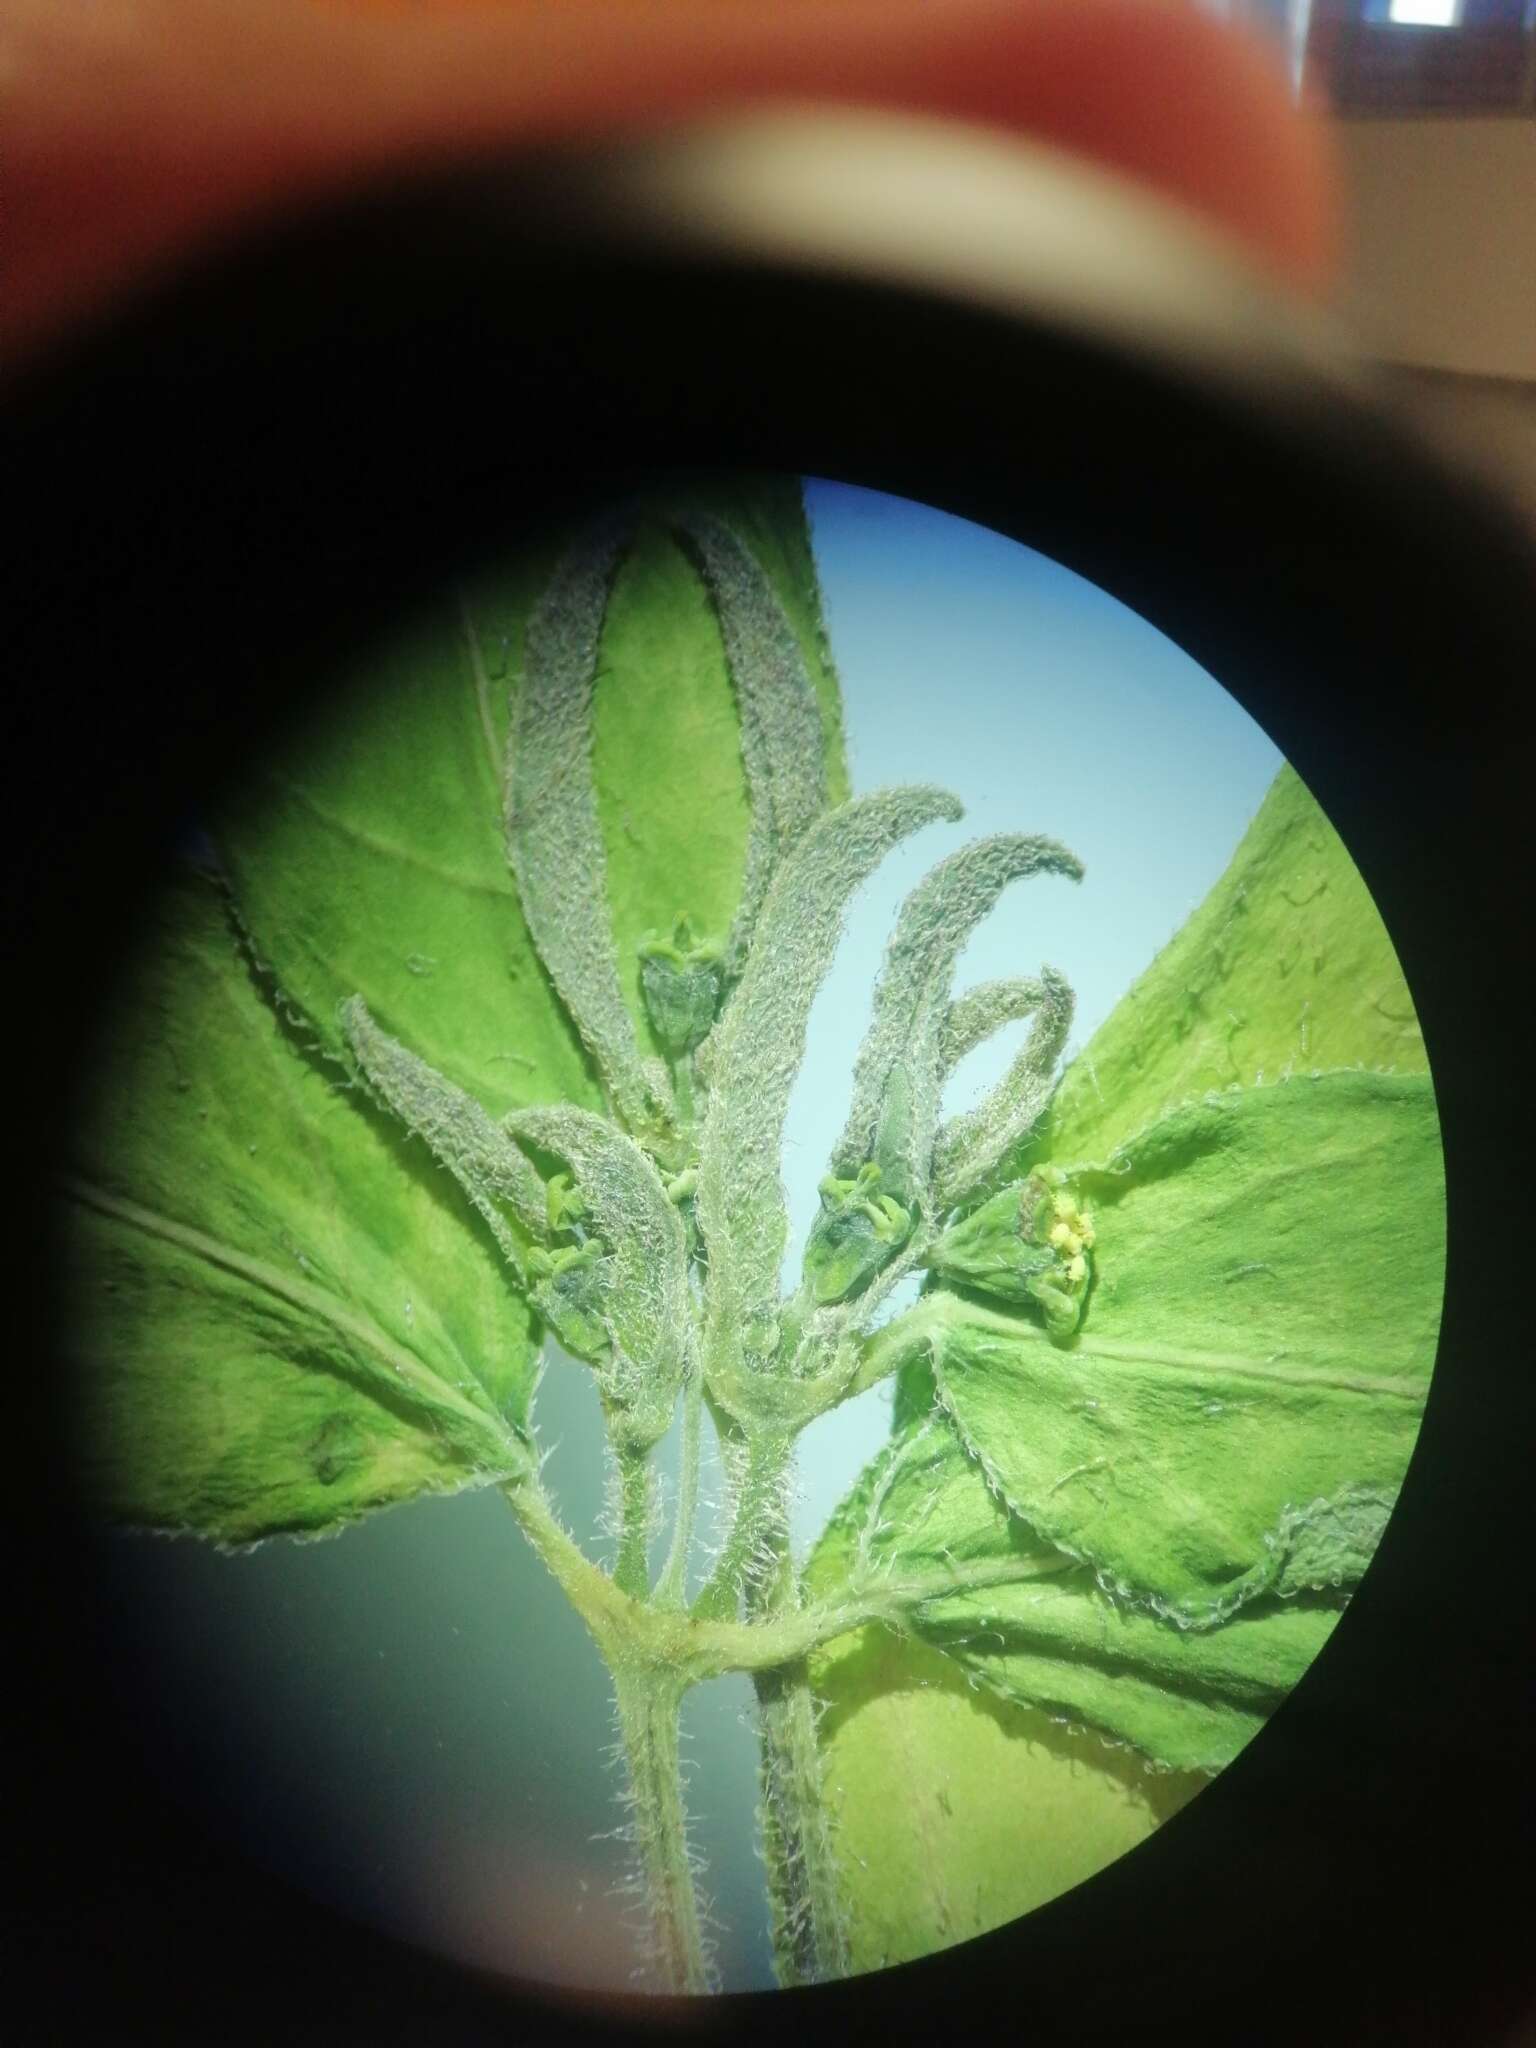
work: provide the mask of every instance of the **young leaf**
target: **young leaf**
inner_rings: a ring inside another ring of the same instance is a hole
[[[624,991],[643,1043],[655,1042],[633,966],[645,941],[687,917],[699,942],[724,945],[740,913],[754,811],[744,774],[745,739],[739,681],[727,660],[721,615],[689,532],[710,521],[730,529],[760,570],[791,632],[820,714],[815,750],[824,778],[822,807],[844,800],[848,792],[838,688],[824,630],[801,486],[795,477],[709,474],[658,482],[633,501],[638,525],[612,585],[602,634],[593,707],[593,769],[603,836],[609,906]],[[473,580],[468,599],[487,666],[521,675],[526,612],[558,559],[553,550],[540,574],[511,585],[504,570]]]
[[[696,514],[683,528],[696,549],[718,613],[741,721],[741,750],[752,814],[740,903],[725,949],[724,966],[729,977],[739,975],[772,873],[827,805],[820,711],[794,631],[766,576],[741,541],[721,521]]]
[[[506,803],[508,851],[528,926],[545,966],[593,1059],[613,1107],[631,1131],[655,1137],[665,1133],[674,1113],[664,1068],[642,1056],[625,1002],[607,903],[604,852],[591,764],[591,708],[600,637],[612,578],[632,527],[629,519],[601,520],[568,550],[528,625],[525,649],[525,675],[510,742]]]
[[[832,1154],[833,1173],[852,1177],[875,1156],[876,1139],[886,1118],[894,1076],[901,1076],[903,1103],[900,1132],[888,1144],[889,1157],[880,1158],[883,1192],[896,1199],[928,1207],[930,1174],[949,1035],[950,993],[955,964],[967,940],[1009,883],[1044,871],[1081,879],[1081,863],[1056,842],[1022,835],[1001,835],[971,843],[939,863],[909,895],[898,919],[875,992],[870,1026],[856,1063],[850,1116]]]
[[[915,1610],[913,1625],[929,1642],[957,1660],[970,1677],[1002,1697],[1057,1713],[1109,1740],[1127,1742],[1156,1763],[1179,1770],[1215,1771],[1231,1760],[1303,1675],[1337,1622],[1341,1596],[1296,1588],[1297,1597],[1279,1597],[1277,1589],[1221,1624],[1198,1631],[1122,1606],[1095,1584],[1091,1571],[1051,1547],[1009,1513],[945,1419],[932,1416],[890,1444],[838,1514],[806,1570],[810,1594],[827,1598],[846,1578],[881,1574],[937,1590]],[[1012,1568],[1015,1582],[986,1583]]]
[[[787,1224],[779,1167],[783,1127],[813,999],[832,961],[847,900],[895,843],[924,825],[960,815],[957,801],[939,790],[910,787],[853,800],[820,819],[773,877],[745,972],[712,1043],[709,1108],[702,1137],[696,1208],[710,1263],[708,1354],[737,1346],[746,1318],[764,1315],[777,1300]]]
[[[649,1445],[665,1431],[688,1364],[692,1319],[684,1222],[649,1157],[629,1138],[586,1110],[558,1106],[526,1111],[507,1121],[511,1134],[567,1161],[600,1264],[593,1270],[591,1309],[610,1339],[611,1351],[598,1370],[605,1397],[620,1411],[633,1442]]]
[[[1040,1120],[1051,1097],[1055,1067],[1070,1030],[1076,1001],[1070,986],[1052,968],[1043,967],[1040,979],[1040,999],[1034,1010],[1035,1024],[1001,1082],[973,1109],[954,1117],[940,1129],[934,1147],[935,1201],[941,1211],[959,1202],[992,1174],[999,1161],[1028,1137]]]
[[[378,1028],[359,997],[342,1007],[342,1030],[368,1085],[408,1130],[421,1136],[438,1160],[451,1171],[488,1224],[514,1273],[524,1279],[522,1249],[507,1220],[509,1211],[525,1237],[543,1236],[547,1210],[544,1185],[528,1159],[478,1104]]]
[[[254,947],[333,1052],[342,1052],[338,1006],[358,994],[382,1027],[497,1117],[533,1102],[562,1100],[597,1109],[603,1099],[584,1049],[531,941],[506,856],[503,779],[510,719],[521,693],[529,619],[573,535],[556,531],[541,548],[521,547],[349,653],[341,688],[290,741],[251,763],[237,797],[208,822]],[[617,570],[601,632],[593,713],[593,768],[607,882],[607,907],[625,1000],[642,1044],[650,1043],[635,964],[641,938],[687,912],[702,935],[727,933],[739,905],[750,814],[743,781],[740,719],[715,612],[697,567],[671,535],[695,515],[726,522],[762,567],[793,629],[819,705],[828,802],[847,793],[839,709],[797,479],[687,478],[635,499],[635,541]]]
[[[1427,1080],[1348,1072],[1209,1096],[1150,1127],[1099,1171],[1074,1177],[1094,1203],[1094,1285],[1077,1335],[1057,1343],[1038,1322],[937,1293],[917,1311],[942,1400],[1003,1498],[1043,1537],[1084,1559],[1123,1597],[1201,1628],[1273,1587],[1286,1557],[1285,1531],[1364,1495],[1380,1505],[1360,1562],[1370,1553],[1417,1436],[1440,1318],[1444,1220],[1438,1126]]]
[[[218,886],[190,870],[171,881],[153,906],[78,1123],[65,1229],[80,1376],[82,1457],[95,1497],[120,1521],[242,1544],[277,1533],[320,1534],[398,1500],[521,1475],[531,1463],[524,1429],[536,1374],[537,1329],[514,1293],[480,1221],[446,1175],[343,1078],[301,1048],[240,946]]]
[[[1045,1000],[1045,985],[1039,980],[1024,977],[980,983],[950,1004],[941,1043],[941,1058],[946,1077],[965,1056],[1006,1024],[1034,1016]]]

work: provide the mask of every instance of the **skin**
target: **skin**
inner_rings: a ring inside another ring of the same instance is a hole
[[[122,296],[193,259],[251,220],[410,166],[443,165],[501,147],[624,130],[696,112],[777,100],[845,102],[944,115],[1043,140],[1108,166],[1194,212],[1295,291],[1320,294],[1334,271],[1336,198],[1323,122],[1294,107],[1275,55],[1176,0],[787,0],[262,0],[10,0],[0,18],[0,198],[6,218],[6,262],[0,273],[0,345],[9,364],[57,346]]]

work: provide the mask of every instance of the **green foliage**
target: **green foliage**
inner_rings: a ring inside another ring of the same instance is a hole
[[[1436,1341],[1444,1266],[1443,1172],[1432,1092],[1396,957],[1353,865],[1293,771],[1283,770],[1216,888],[1069,1067],[1044,1117],[993,1174],[1001,1189],[949,1225],[926,1262],[943,1281],[873,1345],[882,1370],[900,1362],[896,1439],[843,1507],[808,1573],[821,1589],[882,1562],[906,1571],[937,1555],[988,1584],[923,1606],[910,1622],[930,1648],[891,1639],[823,1652],[814,1675],[829,1699],[827,1756],[850,1840],[868,1833],[880,1757],[907,1756],[910,1797],[923,1809],[972,1768],[961,1748],[975,1727],[927,1696],[936,1647],[1007,1712],[1058,1714],[1177,1772],[1220,1767],[1252,1735],[1316,1653],[1372,1555],[1414,1447]],[[985,1862],[985,1829],[963,1836],[931,1821],[926,1848],[960,1894],[990,1899],[959,1923],[976,1932],[1039,1902],[1048,1845],[1005,1884]],[[912,1935],[879,1872],[846,1864],[856,1953],[911,1953]],[[1082,1268],[1072,1314],[1040,1297],[1042,1233],[1062,1266]],[[988,989],[955,1008],[952,1034],[962,1044],[1010,999]],[[1037,1580],[991,1582],[1012,1557],[1036,1560]],[[868,1501],[880,1497],[883,1529],[856,1542]]]
[[[1399,963],[1357,867],[1293,768],[1284,766],[1218,884],[1125,996],[1065,1074],[1037,1135],[1019,1158],[1104,1159],[1127,1137],[1168,1110],[1211,1089],[1357,1065],[1406,1073],[1428,1072],[1421,1034]]]
[[[622,1446],[647,1448],[666,1431],[690,1358],[691,1316],[684,1222],[651,1159],[627,1136],[590,1112],[567,1105],[526,1111],[507,1120],[511,1134],[566,1162],[570,1169],[591,1262],[575,1268],[588,1276],[587,1312],[599,1320],[606,1340],[599,1361],[599,1383]]]
[[[943,791],[914,787],[851,800],[820,820],[780,869],[764,903],[754,947],[739,986],[712,1042],[707,1070],[711,1101],[701,1140],[697,1212],[709,1261],[711,1285],[705,1334],[706,1374],[738,1345],[744,1324],[767,1331],[778,1299],[779,1275],[788,1229],[779,1165],[784,1122],[814,997],[831,964],[847,902],[892,846],[927,823],[958,817],[959,805]],[[760,1339],[759,1357],[772,1352],[777,1335]]]
[[[886,1194],[928,1208],[935,1137],[944,1082],[954,1063],[950,1018],[953,972],[967,940],[1009,883],[1044,872],[1081,879],[1081,862],[1053,841],[1021,835],[1000,835],[971,843],[939,863],[909,895],[901,911],[875,991],[871,1023],[855,1067],[852,1104],[847,1124],[832,1153],[834,1170],[852,1176],[869,1160],[878,1160]],[[900,1089],[899,1124],[892,1130],[892,1095]],[[960,1037],[970,1034],[975,1026],[962,1022]],[[1060,1044],[1050,1052],[1048,1065],[1054,1065]]]
[[[1222,1627],[1182,1630],[1106,1594],[1088,1566],[1047,1541],[1001,1502],[958,1432],[942,1414],[931,1414],[894,1439],[832,1522],[807,1570],[807,1590],[825,1596],[847,1575],[919,1573],[926,1567],[955,1585],[953,1594],[926,1601],[914,1612],[910,1625],[1000,1697],[1064,1716],[1173,1770],[1216,1770],[1231,1760],[1300,1678],[1337,1622],[1340,1595],[1296,1586],[1306,1598],[1282,1598],[1275,1587]],[[1017,1574],[1013,1582],[968,1586],[1008,1567]]]
[[[346,1071],[306,1051],[242,948],[219,887],[193,871],[171,883],[149,913],[75,1129],[69,1249],[77,1314],[71,1340],[88,1372],[81,1422],[87,1478],[105,1508],[124,1521],[241,1544],[275,1533],[320,1534],[403,1498],[516,1476],[530,1467],[527,1420],[536,1373],[538,1329],[511,1294],[491,1233],[422,1147],[346,1088]]]
[[[853,893],[899,840],[960,807],[927,787],[846,796],[836,701],[798,498],[781,483],[689,481],[610,510],[425,614],[389,650],[357,650],[377,693],[317,719],[213,826],[219,869],[170,882],[146,925],[77,1128],[70,1237],[90,1474],[104,1506],[127,1521],[235,1542],[324,1530],[421,1492],[495,1483],[589,1628],[614,1679],[637,1852],[664,1982],[697,1991],[712,1981],[677,1770],[677,1704],[691,1683],[748,1669],[761,1710],[763,1847],[781,1979],[798,1983],[921,1952],[1033,1905],[1133,1842],[1253,1736],[1326,1640],[1375,1549],[1413,1445],[1437,1332],[1444,1205],[1433,1099],[1397,965],[1356,873],[1295,777],[1282,773],[1226,877],[1055,1086],[1074,999],[1055,969],[955,991],[963,944],[1013,880],[1082,870],[1055,841],[1005,834],[952,853],[907,897],[890,942],[797,1291],[783,1301],[783,1125],[811,1014]],[[616,1479],[613,1567],[584,1558],[541,1493],[532,1406],[544,1329],[595,1372]],[[786,1527],[794,1438],[817,1414],[895,1372],[898,1426],[798,1573]],[[733,1519],[699,1596],[686,1595],[705,1411],[718,1432]],[[940,1124],[943,1084],[965,1053],[1013,1020],[1032,1025],[1002,1082],[973,1110]],[[682,1404],[684,1454],[666,1564],[652,1582],[653,1449]],[[882,1322],[893,1288],[910,1272],[929,1275],[917,1304]],[[1171,1775],[1159,1790],[1130,1769],[1131,1755]]]
[[[1029,1320],[935,1293],[913,1318],[943,1401],[1003,1498],[1043,1536],[1088,1560],[1121,1597],[1201,1627],[1269,1588],[1281,1565],[1280,1520],[1361,1485],[1390,1500],[1411,1456],[1434,1354],[1443,1270],[1438,1129],[1425,1080],[1348,1072],[1212,1097],[1152,1127],[1084,1185],[1099,1186],[1095,1286],[1079,1333],[1063,1346]]]

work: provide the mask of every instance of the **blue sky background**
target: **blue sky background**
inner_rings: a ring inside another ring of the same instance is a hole
[[[102,1543],[107,1610],[129,1618],[149,1670],[167,1783],[284,1875],[345,1910],[482,1965],[590,1989],[627,1988],[633,1956],[615,1889],[626,1869],[615,1773],[599,1763],[614,1737],[605,1676],[588,1637],[492,1492],[422,1502],[365,1520],[336,1543],[272,1543],[236,1560],[198,1544],[120,1537]],[[1084,1040],[1219,876],[1280,763],[1277,751],[1212,679],[1135,615],[1067,570],[1002,538],[928,508],[819,481],[806,491],[832,646],[843,684],[854,789],[922,780],[950,787],[967,805],[962,824],[929,828],[895,853],[860,895],[816,1011],[786,1133],[785,1170],[797,1254],[838,1129],[883,947],[904,894],[939,857],[978,833],[1024,829],[1061,838],[1087,865],[1081,886],[1050,878],[1015,886],[963,957],[960,983],[1057,966],[1078,991],[1077,1042]],[[766,1914],[754,1838],[755,1752],[749,1684],[738,1677],[695,1690],[684,1706],[690,1801],[720,1925],[719,1961],[727,1990],[771,1986]],[[589,1372],[552,1360],[537,1402],[549,1482],[577,1539],[601,1547],[601,1427]],[[889,1391],[877,1387],[806,1433],[794,1527],[803,1548],[889,1430]],[[1018,1031],[976,1054],[955,1078],[952,1109],[999,1076]]]

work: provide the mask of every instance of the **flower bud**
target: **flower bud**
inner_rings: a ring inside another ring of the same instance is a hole
[[[804,1274],[817,1306],[828,1306],[856,1295],[897,1255],[912,1231],[912,1214],[898,1202],[879,1192],[881,1168],[870,1162],[850,1181],[829,1176],[820,1183],[821,1209],[809,1235],[804,1262]]]
[[[1059,1170],[1047,1167],[1006,1188],[948,1227],[934,1249],[930,1269],[941,1279],[1009,1302],[1038,1308],[1052,1336],[1070,1335],[1079,1323],[1091,1273],[1088,1252],[1096,1238],[1091,1218],[1065,1187]]]
[[[642,995],[656,1039],[669,1059],[678,1060],[694,1050],[708,1034],[717,1018],[724,987],[724,968],[720,946],[694,940],[688,918],[678,918],[671,938],[649,933],[638,947]]]

